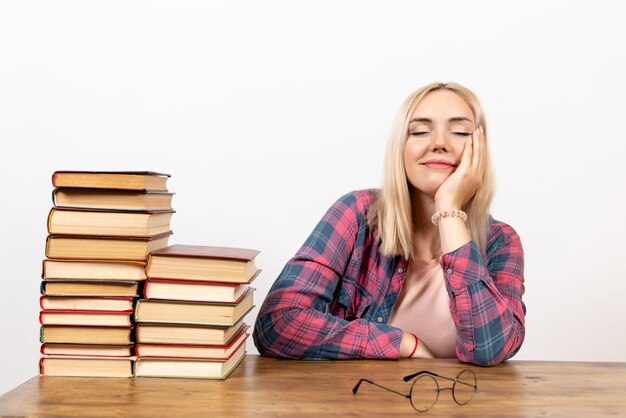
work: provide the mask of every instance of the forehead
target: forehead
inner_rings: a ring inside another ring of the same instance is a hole
[[[454,92],[446,89],[440,89],[428,93],[420,102],[414,110],[411,119],[416,118],[428,118],[433,120],[440,119],[448,119],[454,117],[466,117],[474,121],[474,116],[473,111],[466,101],[461,96]]]

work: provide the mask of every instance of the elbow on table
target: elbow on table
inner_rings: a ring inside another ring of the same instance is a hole
[[[280,329],[275,325],[279,321],[284,321],[285,313],[280,310],[275,312],[259,314],[256,320],[253,335],[253,340],[255,345],[261,356],[277,358],[299,358],[295,353],[299,346],[291,341],[285,344],[285,338],[281,333]]]
[[[494,350],[494,348],[490,346],[486,346],[481,348],[477,347],[470,352],[457,350],[457,357],[463,362],[469,363],[481,366],[495,366],[513,357],[520,349],[524,338],[522,337],[507,349],[499,350]]]

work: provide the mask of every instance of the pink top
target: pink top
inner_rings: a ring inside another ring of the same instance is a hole
[[[439,259],[433,260],[411,260],[408,266],[408,272],[402,288],[388,322],[391,325],[416,335],[431,351],[436,358],[455,358],[456,329],[451,314],[449,297],[444,281],[443,271],[439,263]]]

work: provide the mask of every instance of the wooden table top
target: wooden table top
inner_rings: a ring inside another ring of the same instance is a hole
[[[455,360],[417,360],[381,361],[363,360],[341,361],[299,361],[269,359],[249,354],[228,379],[223,381],[183,379],[141,378],[95,378],[35,377],[0,397],[0,416],[79,416],[83,417],[146,416],[273,416],[302,417],[327,415],[333,417],[356,416],[409,416],[422,415],[411,407],[410,400],[364,383],[356,396],[350,391],[360,378],[365,377],[407,394],[411,385],[402,381],[403,376],[424,369],[452,378],[465,367],[474,371],[478,381],[478,389],[473,400],[467,405],[459,406],[452,400],[451,391],[441,391],[437,404],[424,416],[544,416],[589,417],[626,415],[626,363],[510,361],[495,367],[486,368],[465,365]],[[441,381],[441,387],[450,387],[449,382]]]

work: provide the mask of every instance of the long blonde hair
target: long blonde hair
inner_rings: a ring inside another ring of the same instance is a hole
[[[412,93],[403,103],[396,115],[389,138],[386,151],[382,186],[377,198],[368,212],[368,223],[376,232],[377,236],[381,241],[381,252],[388,256],[402,256],[407,259],[413,258],[413,243],[414,225],[409,186],[403,158],[405,143],[408,137],[408,128],[410,119],[415,109],[426,95],[434,90],[445,89],[455,92],[464,99],[473,111],[475,118],[476,126],[483,126],[485,138],[488,132],[485,116],[478,97],[466,87],[454,82],[444,83],[436,82],[427,85]],[[487,238],[489,209],[495,188],[495,178],[487,141],[485,149],[486,167],[483,181],[473,196],[462,208],[468,215],[467,224],[470,235],[484,254]],[[432,214],[423,214],[425,218]]]

